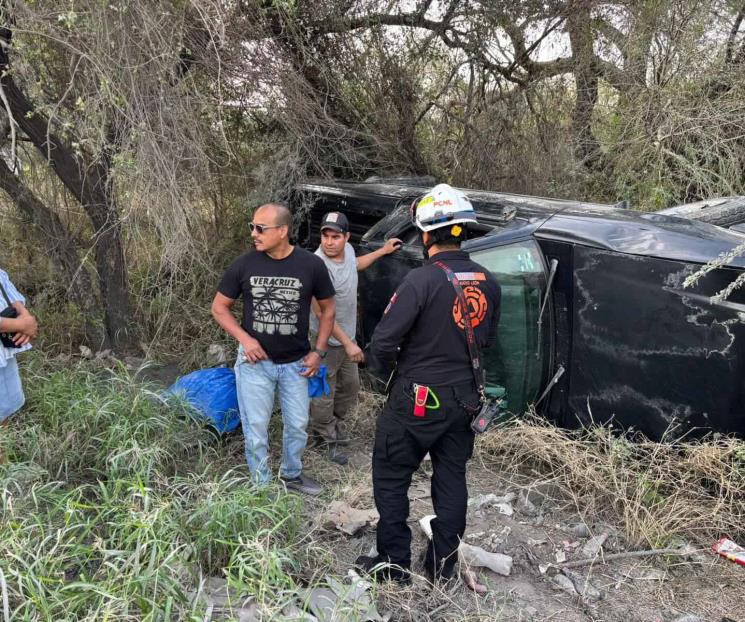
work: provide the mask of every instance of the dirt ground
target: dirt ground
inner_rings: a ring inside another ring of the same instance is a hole
[[[581,502],[557,498],[551,484],[522,478],[510,480],[491,470],[476,457],[470,464],[468,475],[470,500],[488,494],[522,493],[533,505],[513,502],[514,514],[508,517],[493,506],[469,507],[465,542],[514,558],[511,574],[507,577],[479,568],[479,580],[489,588],[486,595],[474,595],[460,581],[446,591],[432,588],[419,576],[409,589],[386,584],[379,592],[378,611],[394,620],[488,620],[592,622],[610,621],[671,622],[688,615],[705,621],[745,620],[745,569],[719,557],[705,548],[684,556],[633,558],[603,563],[601,556],[594,564],[572,569],[574,576],[589,581],[600,593],[599,600],[561,591],[549,574],[541,574],[539,566],[565,556],[567,561],[585,558],[581,550],[594,534],[610,533],[602,549],[603,554],[626,552],[623,536],[615,525],[594,524],[582,516]],[[370,471],[372,449],[370,442],[356,442],[350,449],[351,463],[343,468],[329,463],[320,451],[310,450],[307,456],[307,469],[333,490],[333,496],[361,509],[373,508]],[[307,518],[332,556],[337,574],[344,575],[358,554],[368,554],[375,545],[375,528],[366,528],[355,537],[319,526],[319,519],[328,505],[328,494],[306,503]],[[425,462],[416,474],[410,491],[414,570],[422,572],[417,560],[427,544],[417,521],[433,512],[429,490],[430,464]],[[589,526],[590,536],[575,536],[578,522]]]
[[[694,549],[686,556],[655,556],[604,561],[602,556],[629,551],[619,526],[597,522],[587,515],[581,499],[563,498],[559,489],[550,483],[528,476],[506,477],[480,460],[478,444],[468,470],[469,499],[476,502],[480,495],[516,495],[510,517],[491,504],[469,506],[465,541],[491,552],[509,555],[514,559],[510,576],[500,576],[486,569],[477,569],[480,582],[489,587],[486,595],[474,595],[460,580],[446,589],[433,588],[419,575],[410,588],[383,583],[377,591],[377,610],[392,621],[441,621],[480,620],[590,622],[716,622],[745,621],[745,569],[714,554],[709,547]],[[350,425],[352,438],[356,439],[348,449],[350,463],[342,467],[328,461],[320,449],[307,450],[304,460],[307,471],[327,488],[320,498],[305,498],[304,517],[313,540],[326,551],[325,565],[331,574],[344,577],[358,555],[371,553],[375,546],[375,527],[365,527],[353,537],[324,526],[323,518],[332,502],[339,499],[357,509],[373,509],[371,459],[375,413],[381,404],[381,398],[366,392]],[[433,512],[429,488],[431,464],[425,461],[415,475],[410,492],[414,571],[421,574],[419,560],[427,541],[418,524],[419,519]],[[609,534],[595,563],[570,570],[577,585],[591,584],[582,595],[560,589],[550,571],[542,573],[540,567],[564,559],[568,562],[589,557],[581,551],[591,538],[603,533]],[[242,436],[236,433],[224,442],[226,465],[243,463]],[[142,376],[157,384],[167,385],[178,375],[175,365],[147,370]],[[281,436],[278,416],[274,418],[270,448],[274,465],[278,464]],[[577,525],[586,525],[588,533],[578,536]],[[592,588],[600,592],[592,597]]]

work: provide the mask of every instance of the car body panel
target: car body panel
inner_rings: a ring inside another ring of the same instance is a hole
[[[640,431],[654,440],[670,434],[700,434],[711,430],[745,435],[745,292],[738,290],[719,303],[713,297],[744,273],[745,261],[735,250],[745,242],[743,234],[679,217],[638,213],[602,205],[467,190],[481,221],[493,227],[490,232],[463,245],[476,261],[497,261],[497,276],[513,287],[505,301],[518,301],[522,279],[524,309],[513,307],[499,325],[497,353],[485,353],[487,373],[493,383],[508,384],[508,406],[518,413],[548,390],[539,412],[567,426],[609,422]],[[341,184],[326,198],[321,184],[313,188],[319,209],[342,202],[351,220],[364,216],[376,220],[355,244],[360,254],[377,249],[390,237],[401,237],[405,244],[397,254],[381,258],[360,276],[360,343],[368,341],[392,294],[407,272],[423,262],[421,243],[408,218],[408,204],[428,188],[375,184],[368,193],[365,184]],[[513,249],[526,248],[531,243],[540,247],[542,273],[531,268],[525,276],[498,263]],[[727,253],[734,254],[728,266],[711,271],[690,288],[683,288],[684,280],[707,263]],[[535,321],[544,298],[550,261],[559,262],[539,329]],[[548,385],[559,369],[565,370],[554,386]],[[535,360],[530,360],[532,348],[541,348]],[[365,211],[357,215],[357,200]],[[525,401],[517,405],[515,394]]]

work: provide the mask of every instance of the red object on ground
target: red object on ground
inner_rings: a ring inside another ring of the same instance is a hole
[[[727,538],[721,538],[718,542],[713,545],[712,548],[715,552],[729,560],[734,562],[742,566],[745,566],[745,548],[737,544],[733,541]]]

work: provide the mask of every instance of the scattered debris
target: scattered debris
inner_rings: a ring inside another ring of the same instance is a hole
[[[431,540],[433,536],[431,525],[431,521],[437,516],[435,515],[426,515],[419,520],[419,525],[423,532],[427,537],[427,538]]]
[[[337,616],[335,611],[338,599],[336,595],[331,589],[318,587],[305,591],[304,596],[305,604],[320,622],[341,622],[341,618]]]
[[[539,512],[538,508],[531,502],[528,495],[525,491],[521,491],[518,497],[517,504],[517,509],[523,514],[527,516],[537,516]]]
[[[207,577],[200,585],[196,592],[186,592],[192,602],[200,601],[204,604],[206,613],[204,620],[208,621],[225,619],[226,617],[243,622],[258,622],[261,618],[261,613],[257,605],[251,597],[246,597],[230,588],[226,579],[219,577]]]
[[[737,544],[733,541],[727,538],[722,538],[712,546],[713,550],[721,556],[742,566],[745,566],[745,549]]]
[[[499,513],[508,516],[512,516],[514,512],[512,504],[517,498],[516,493],[509,493],[500,497],[492,493],[490,494],[482,495],[469,499],[468,506],[473,507],[477,509],[481,509],[485,507],[493,507],[497,509]]]
[[[221,344],[210,344],[207,351],[208,360],[214,365],[221,365],[227,363],[228,359],[228,355],[227,350],[225,346]]]
[[[479,547],[471,545],[461,542],[458,551],[464,562],[470,566],[478,566],[485,567],[500,575],[509,576],[511,572],[512,564],[512,557],[498,553],[490,553]]]
[[[602,594],[588,579],[577,573],[562,568],[562,574],[568,578],[572,583],[577,593],[586,601],[596,601],[602,599]]]
[[[325,577],[329,588],[321,587],[305,590],[303,594],[304,602],[318,622],[345,622],[351,619],[367,622],[387,622],[391,616],[382,616],[378,613],[370,593],[372,584],[361,578],[355,571],[351,570],[347,574],[348,584],[332,577]]]
[[[686,614],[682,616],[677,618],[672,622],[706,622],[703,618],[693,614]]]
[[[353,570],[349,570],[347,576],[349,583],[344,583],[332,577],[327,577],[326,579],[332,591],[338,598],[342,606],[337,606],[335,613],[339,622],[350,619],[350,613],[356,619],[372,622],[384,622],[387,618],[380,615],[377,610],[370,593],[373,584],[362,578]],[[343,612],[344,616],[338,617]]]
[[[589,527],[584,523],[571,523],[566,526],[565,530],[573,536],[577,538],[588,538],[592,535]]]
[[[342,501],[332,501],[322,519],[322,523],[325,528],[330,529],[335,528],[349,535],[355,535],[359,530],[368,525],[373,525],[377,523],[379,516],[376,510],[362,510],[354,508]]]
[[[584,557],[591,558],[597,557],[609,535],[607,531],[604,531],[600,534],[592,537],[581,549],[581,553]]]
[[[555,484],[550,482],[537,482],[524,489],[523,492],[526,499],[531,502],[534,506],[539,507],[543,506],[546,502],[553,498],[560,496],[561,492]]]
[[[560,589],[565,592],[571,595],[577,595],[577,593],[573,583],[568,577],[560,573],[556,573],[552,578],[553,583]]]
[[[702,564],[708,562],[708,550],[697,547],[681,539],[679,544],[678,554],[683,555],[691,561]]]
[[[512,557],[498,553],[490,553],[479,547],[471,545],[461,541],[458,550],[460,557],[467,565],[483,567],[487,568],[498,574],[505,576],[509,576],[512,565]],[[423,517],[419,521],[420,527],[427,537],[431,540],[432,536],[431,522],[435,517],[435,515],[428,515]]]
[[[663,581],[667,576],[667,572],[663,570],[655,568],[648,569],[635,569],[623,571],[621,574],[624,578],[630,579],[636,581]]]
[[[291,603],[283,608],[282,612],[284,620],[288,622],[318,622],[318,618],[303,610],[294,603]]]
[[[687,556],[688,554],[685,550],[669,548],[665,549],[657,549],[641,551],[635,551],[620,553],[605,555],[602,562],[607,562],[620,559],[636,558],[657,555],[676,555]],[[563,568],[567,568],[578,567],[591,564],[597,562],[597,557],[571,561],[562,565]]]
[[[463,580],[467,588],[478,594],[484,594],[488,591],[487,587],[479,582],[475,573],[467,568],[462,568],[461,573]]]
[[[562,550],[557,550],[554,555],[556,562],[560,564],[565,562],[566,560],[566,553]]]
[[[93,354],[92,350],[88,347],[84,345],[80,345],[79,348],[80,354],[83,359],[91,359],[93,358]]]

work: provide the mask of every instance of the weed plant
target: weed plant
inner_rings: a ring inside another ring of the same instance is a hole
[[[182,418],[159,401],[148,388],[134,383],[123,370],[94,372],[72,367],[50,372],[36,359],[24,371],[28,404],[0,433],[0,587],[5,620],[203,620],[205,601],[195,597],[207,577],[226,578],[231,591],[275,611],[298,593],[298,562],[307,543],[299,530],[300,500],[295,495],[271,494],[252,485],[243,466],[226,472],[218,460],[214,437],[191,419]]]
[[[480,457],[491,466],[509,473],[528,475],[532,481],[550,482],[562,490],[589,522],[603,520],[623,527],[626,538],[632,546],[662,547],[673,545],[683,539],[707,548],[720,537],[727,536],[738,539],[745,537],[745,442],[727,437],[697,441],[673,440],[657,443],[641,438],[630,439],[602,426],[576,431],[561,429],[533,415],[512,422],[480,439],[478,449]]]

